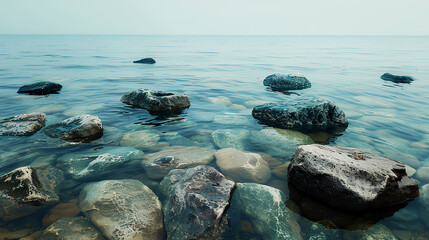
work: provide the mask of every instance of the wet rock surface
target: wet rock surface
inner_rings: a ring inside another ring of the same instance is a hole
[[[0,218],[4,221],[9,221],[30,215],[46,207],[56,203],[59,201],[58,193],[60,185],[64,179],[63,172],[56,168],[49,166],[40,166],[38,167],[24,167],[18,168],[0,177]]]
[[[75,203],[61,203],[51,208],[43,217],[42,222],[44,226],[49,226],[53,223],[60,219],[67,217],[73,217],[79,214],[80,210],[79,206]]]
[[[149,130],[139,130],[141,131],[137,131],[124,135],[120,142],[120,145],[123,146],[139,148],[147,148],[153,146],[160,140],[160,136],[156,132]]]
[[[164,221],[166,228],[168,239],[222,239],[222,234],[227,228],[227,221],[225,214],[235,183],[227,179],[219,172],[215,169],[209,166],[205,165],[187,169],[179,169],[173,170],[161,181],[160,188],[162,193],[167,197],[163,206],[165,221]]]
[[[67,141],[78,142],[93,140],[100,138],[103,134],[103,130],[102,123],[99,117],[85,114],[69,118],[57,123],[48,126],[44,129],[44,133],[48,136],[52,138],[60,138]]]
[[[132,62],[134,63],[149,64],[153,64],[157,62],[152,58],[145,58],[138,60]]]
[[[257,106],[253,108],[252,116],[260,121],[260,122],[270,126],[295,130],[303,132],[327,131],[332,130],[344,130],[348,125],[348,120],[343,111],[338,108],[330,101],[323,99],[306,98],[308,99],[291,100],[281,103],[270,103]]]
[[[278,91],[296,90],[308,88],[312,87],[310,82],[307,78],[302,75],[298,74],[273,74],[266,77],[263,82],[264,85],[267,86],[271,87],[271,89]]]
[[[62,90],[62,85],[61,85],[57,83],[46,81],[42,81],[33,84],[25,85],[19,88],[18,93],[26,93],[32,95],[40,95],[55,94]]]
[[[242,150],[245,148],[245,143],[246,139],[250,136],[250,131],[245,129],[220,129],[211,133],[211,138],[213,143],[216,147],[221,149],[224,148],[233,148],[237,149]]]
[[[386,158],[382,156],[358,149],[341,147],[333,147],[315,144],[299,146],[290,164],[288,175],[290,184],[318,200],[335,207],[343,209],[355,211],[393,206],[400,204],[417,197],[419,193],[417,182],[407,176],[405,165],[397,161]]]
[[[43,113],[31,113],[29,114],[24,114],[0,120],[0,136],[30,136],[34,134],[40,130],[45,125],[46,119],[46,115]]]
[[[380,78],[384,80],[389,81],[396,83],[410,83],[414,81],[414,78],[413,78],[409,76],[401,76],[395,75],[388,73],[384,73]]]
[[[60,239],[69,240],[102,240],[104,239],[99,231],[96,229],[88,218],[80,216],[76,217],[71,217],[63,218],[57,221],[48,227],[43,233],[40,239],[43,240],[56,240]]]

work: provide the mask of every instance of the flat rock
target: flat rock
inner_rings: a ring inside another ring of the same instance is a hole
[[[410,83],[414,81],[414,78],[413,78],[409,76],[401,76],[395,75],[388,73],[384,73],[380,78],[387,81],[391,81],[395,83]]]
[[[237,182],[247,182],[266,183],[271,176],[271,172],[268,164],[259,154],[255,153],[245,152],[231,148],[226,148],[219,150],[215,153],[217,167],[218,166],[220,168],[221,172],[233,180]]]
[[[43,240],[60,240],[58,239],[65,240],[102,240],[104,239],[99,231],[96,229],[88,218],[80,216],[75,217],[69,217],[63,218],[57,221],[44,230],[43,234],[40,239]]]
[[[42,81],[33,84],[25,85],[19,88],[18,93],[26,93],[32,95],[40,95],[55,94],[62,90],[62,85],[61,85],[57,83],[46,81]]]
[[[279,103],[270,103],[257,106],[253,108],[252,116],[260,121],[260,122],[270,126],[300,131],[305,132],[326,131],[339,128],[343,130],[348,127],[348,120],[343,111],[337,107],[330,101],[323,99],[312,99],[302,99]]]
[[[157,62],[152,58],[144,58],[136,61],[133,61],[133,63],[137,63],[148,64],[153,64]]]
[[[102,123],[99,117],[85,114],[69,118],[57,123],[48,126],[44,129],[44,133],[48,136],[52,138],[60,138],[67,141],[78,142],[88,141],[93,140],[100,138],[103,134],[103,130]]]
[[[43,113],[31,113],[29,114],[24,114],[12,117],[6,118],[0,121],[0,136],[30,136],[34,134],[40,130],[44,126],[46,121],[46,115]]]
[[[212,131],[211,137],[213,144],[218,148],[233,148],[237,149],[242,150],[245,148],[245,142],[248,137],[249,137],[250,133],[250,131],[245,129],[220,129],[213,132]]]
[[[214,155],[216,150],[207,148],[197,147],[173,146],[156,153],[146,155],[142,163],[143,168],[146,170],[146,174],[149,178],[156,179],[160,179],[167,175],[171,170],[175,169],[179,169],[193,167],[200,165],[207,165],[214,159]]]
[[[109,239],[133,240],[154,239],[163,239],[164,231],[161,204],[156,195],[146,186],[138,180],[125,179],[123,180],[107,180],[89,184],[81,192],[79,198],[79,205],[83,213],[90,218],[92,223]]]
[[[192,168],[172,170],[161,182],[160,187],[162,193],[166,196],[163,208],[165,223],[168,239],[222,239],[222,233],[226,230],[227,222],[225,215],[235,182],[228,180],[220,173],[215,169],[209,166],[203,165]]]
[[[296,90],[308,88],[312,87],[310,82],[307,78],[300,74],[273,74],[266,77],[263,82],[264,86],[268,86],[272,88],[271,89],[279,91]]]
[[[172,93],[165,92],[159,91],[154,91],[143,89],[138,89],[140,90],[133,91],[122,96],[121,101],[132,106],[145,109],[149,111],[149,113],[156,115],[160,115],[174,113],[179,113],[183,110],[190,107],[190,103],[189,98],[185,95],[179,95]]]
[[[148,130],[139,130],[141,131],[137,131],[124,135],[120,142],[120,145],[123,146],[139,148],[147,148],[153,146],[158,143],[159,139],[160,141],[160,136],[156,133],[154,131]]]
[[[416,181],[407,176],[405,165],[394,160],[372,153],[358,149],[341,147],[333,147],[314,144],[312,145],[303,145],[298,148],[290,164],[288,173],[289,183],[298,189],[314,198],[334,207],[355,211],[393,206],[400,204],[415,198],[419,195],[419,189]]]
[[[0,218],[4,221],[9,221],[30,215],[46,207],[57,203],[59,200],[58,194],[60,185],[64,179],[63,172],[56,168],[49,166],[40,166],[38,167],[24,167],[18,168],[0,177]]]

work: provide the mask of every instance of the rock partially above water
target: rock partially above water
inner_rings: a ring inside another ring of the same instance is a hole
[[[66,119],[62,121],[48,126],[44,129],[44,133],[48,136],[52,138],[60,138],[67,141],[78,142],[93,140],[100,138],[103,134],[103,130],[102,123],[98,116],[84,114],[82,115]]]
[[[419,190],[416,181],[407,176],[405,165],[397,161],[386,158],[382,156],[358,149],[341,147],[333,147],[315,144],[299,146],[290,164],[288,173],[289,181],[293,186],[316,199],[338,208],[355,211],[394,206],[415,198],[419,195]]]
[[[62,90],[62,85],[52,82],[46,81],[42,81],[33,84],[25,85],[19,88],[18,93],[27,93],[31,95],[40,95],[55,94]]]
[[[266,77],[263,82],[264,85],[267,86],[271,87],[271,89],[279,91],[296,90],[308,88],[312,87],[311,86],[311,84],[309,80],[302,75],[298,74],[273,74]]]
[[[189,98],[185,95],[178,95],[171,93],[141,89],[133,91],[122,96],[121,101],[132,106],[145,109],[149,111],[150,113],[155,115],[162,114],[179,113],[183,110],[190,107],[190,103]]]
[[[227,224],[227,220],[225,216],[225,212],[229,204],[229,200],[234,186],[234,182],[228,180],[220,173],[215,169],[207,165],[203,165],[192,168],[172,170],[162,181],[160,185],[161,192],[167,197],[163,207],[165,219],[164,223],[166,227],[168,239],[222,239],[222,233],[226,230]]]
[[[8,173],[0,178],[0,218],[4,221],[14,220],[15,219],[30,215],[39,210],[56,203],[59,201],[58,193],[60,185],[64,179],[63,172],[56,168],[49,166],[40,166],[38,167],[24,167],[18,168]]]
[[[156,195],[146,186],[138,180],[125,179],[123,180],[107,180],[89,184],[81,192],[79,198],[81,211],[97,226],[108,239],[134,240],[153,239],[163,239],[164,231],[161,204]]]
[[[136,61],[133,61],[133,63],[137,63],[148,64],[153,64],[157,62],[152,58],[144,58]]]
[[[380,78],[387,81],[391,81],[397,83],[410,83],[414,81],[414,78],[413,78],[409,76],[401,76],[395,75],[388,73],[384,73]]]
[[[63,218],[57,221],[50,226],[44,231],[42,237],[39,239],[48,240],[60,240],[58,239],[67,240],[103,240],[101,233],[97,231],[89,219],[85,217],[79,216],[77,217],[71,217]]]
[[[252,115],[261,122],[267,125],[281,128],[297,130],[304,132],[327,131],[334,129],[340,129],[344,130],[348,125],[348,120],[343,111],[338,108],[330,101],[323,99],[318,99],[311,98],[307,99],[292,100],[282,103],[270,103],[257,106],[253,108]]]
[[[46,116],[44,113],[31,113],[29,114],[24,114],[0,120],[0,136],[30,136],[34,134],[38,131],[44,126],[45,126]]]

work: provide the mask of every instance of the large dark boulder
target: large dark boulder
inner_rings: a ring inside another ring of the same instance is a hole
[[[37,167],[24,167],[18,168],[0,177],[0,218],[4,221],[9,221],[30,215],[46,207],[56,203],[59,201],[58,193],[60,185],[64,179],[63,171],[50,166],[39,166]]]
[[[289,166],[288,171],[289,183],[301,191],[316,199],[334,207],[349,210],[357,211],[395,206],[415,198],[419,195],[419,189],[416,181],[407,176],[405,165],[394,160],[372,153],[358,149],[342,147],[334,147],[314,144],[312,145],[303,145],[298,148]]]
[[[391,81],[395,83],[410,83],[414,81],[414,78],[413,78],[409,76],[401,76],[395,75],[388,73],[384,73],[380,78],[387,81]]]
[[[302,75],[296,74],[273,74],[266,77],[263,82],[264,86],[268,86],[272,89],[278,91],[296,90],[308,88],[312,87],[310,82],[307,78]]]
[[[61,85],[57,83],[46,81],[42,81],[33,84],[25,85],[19,88],[18,93],[26,93],[32,95],[40,95],[55,94],[62,90],[62,85]]]
[[[291,100],[287,102],[279,103],[269,103],[253,107],[252,116],[261,122],[267,125],[280,128],[297,130],[303,132],[329,131],[335,129],[340,129],[344,130],[348,125],[348,120],[343,111],[341,110],[330,101],[324,99],[304,98],[305,99]]]
[[[67,141],[78,142],[93,140],[102,137],[103,131],[102,123],[98,116],[84,114],[82,115],[69,118],[57,123],[48,126],[44,129],[44,133],[48,136],[52,138],[60,138]]]
[[[148,64],[153,64],[157,62],[152,58],[144,58],[136,61],[133,61],[133,63],[137,63]]]
[[[162,181],[160,185],[161,192],[167,197],[163,205],[164,221],[167,233],[168,239],[222,239],[222,234],[226,229],[227,223],[227,219],[225,215],[235,183],[225,178],[222,174],[212,167],[205,165],[192,168],[172,170]]]
[[[190,103],[189,98],[185,95],[178,95],[171,93],[141,89],[133,91],[122,96],[121,101],[124,103],[131,105],[135,107],[142,108],[148,110],[152,114],[159,115],[157,114],[162,114],[179,113],[183,110],[190,107]]]
[[[43,113],[31,113],[29,114],[24,114],[0,120],[0,136],[30,136],[34,134],[40,130],[44,125],[45,127],[46,115]]]

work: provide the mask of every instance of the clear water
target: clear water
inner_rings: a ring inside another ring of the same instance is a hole
[[[81,151],[104,145],[118,145],[120,137],[135,130],[153,129],[160,133],[167,132],[178,132],[185,137],[192,138],[202,129],[241,128],[258,131],[264,127],[251,117],[252,101],[275,102],[298,96],[324,97],[331,100],[347,114],[350,124],[346,131],[328,143],[364,149],[403,161],[416,169],[422,166],[429,166],[429,118],[428,114],[429,92],[429,37],[339,37],[259,36],[95,36],[73,35],[51,36],[21,35],[1,35],[0,41],[0,118],[30,112],[47,112],[47,125],[81,113],[97,115],[102,119],[105,129],[103,138],[83,145],[70,145],[58,140],[49,138],[40,132],[30,137],[0,137],[0,154],[12,156],[3,158],[0,173],[4,174],[18,167],[30,165],[37,157],[56,159],[66,152]],[[192,106],[181,115],[167,119],[158,119],[141,109],[130,108],[119,100],[124,93],[140,88],[167,91],[189,95]],[[269,91],[262,84],[263,79],[271,73],[303,73],[312,83],[312,88],[298,91],[291,95]],[[64,85],[61,94],[45,96],[20,95],[15,92],[20,86],[37,81],[53,81]],[[423,226],[424,219],[400,217],[395,216],[380,221],[393,230],[402,229],[423,232],[429,231]],[[0,227],[12,230],[24,227],[42,228],[39,222],[43,212],[14,222],[0,223]],[[244,126],[217,124],[212,119],[219,114],[239,114],[249,119],[250,124]],[[417,80],[411,84],[395,84],[381,80],[380,76],[385,72],[412,76]],[[135,64],[131,61],[151,56],[158,62],[153,65]],[[414,201],[405,208],[410,211],[412,216],[422,207],[420,201]],[[233,104],[218,104],[211,102],[209,97],[228,97]],[[117,169],[124,176],[133,176],[136,172]],[[428,183],[424,178],[417,179],[421,186]],[[67,193],[69,199],[76,198],[78,193]],[[249,145],[246,150],[253,151],[253,147]]]

